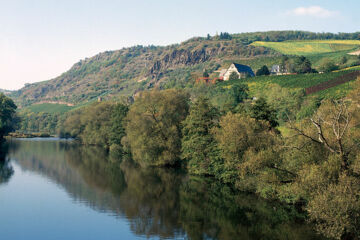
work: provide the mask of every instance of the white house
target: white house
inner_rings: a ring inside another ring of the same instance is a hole
[[[230,76],[233,72],[237,73],[239,77],[239,79],[241,78],[245,78],[249,76],[252,77],[256,76],[255,75],[251,68],[248,66],[235,63],[232,63],[228,69],[226,71],[223,76],[223,80],[225,81],[229,80]]]

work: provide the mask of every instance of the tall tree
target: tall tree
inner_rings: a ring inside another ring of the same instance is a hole
[[[210,104],[208,99],[201,97],[194,102],[190,109],[190,113],[182,124],[183,124],[182,153],[182,157],[187,163],[187,167],[190,173],[204,175],[208,174],[213,175],[218,161],[218,153],[215,140],[211,131],[212,128],[218,124],[219,113],[217,109]]]
[[[118,148],[118,152],[122,153],[124,152],[122,144],[122,138],[126,136],[125,127],[125,118],[127,114],[129,109],[128,106],[127,106],[123,104],[119,103],[115,105],[114,104],[111,116],[111,130],[109,142],[110,142],[110,147],[114,148]]]
[[[279,125],[277,121],[276,112],[266,101],[265,98],[261,97],[258,100],[257,99],[251,109],[251,113],[252,117],[258,120],[264,120],[270,123],[271,127],[275,127]]]
[[[276,159],[274,162],[274,145],[275,141],[274,134],[269,129],[268,124],[264,121],[258,121],[252,118],[238,114],[234,114],[230,112],[220,119],[219,128],[215,129],[215,136],[220,150],[220,154],[224,161],[223,170],[218,177],[223,181],[234,184],[239,188],[243,190],[249,190],[253,191],[255,187],[255,183],[253,178],[257,173],[265,168],[276,169]]]
[[[189,98],[188,94],[179,90],[169,89],[171,90],[144,92],[137,98],[135,102],[130,108],[127,118],[126,132],[127,134],[127,140],[130,146],[133,159],[142,166],[171,166],[179,163],[181,148],[181,123],[187,116],[189,108],[188,104]]]

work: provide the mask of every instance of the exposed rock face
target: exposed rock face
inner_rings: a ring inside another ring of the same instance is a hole
[[[151,69],[150,70],[150,74],[155,75],[159,75],[160,71],[174,66],[181,65],[192,65],[204,62],[208,60],[212,57],[213,53],[212,51],[207,51],[204,49],[192,51],[182,49],[180,50],[174,50],[169,54],[167,54],[160,60],[155,61]]]

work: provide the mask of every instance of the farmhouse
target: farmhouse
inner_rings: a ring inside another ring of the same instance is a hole
[[[238,73],[239,78],[245,78],[249,76],[251,77],[255,76],[255,75],[251,68],[248,66],[235,63],[232,63],[228,69],[226,71],[223,76],[224,81],[230,80],[229,79],[230,76],[234,71],[237,75]]]

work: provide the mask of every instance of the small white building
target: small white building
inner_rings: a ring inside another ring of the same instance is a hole
[[[232,63],[229,68],[228,68],[224,74],[223,78],[225,82],[226,81],[229,80],[230,76],[233,72],[237,73],[239,77],[239,79],[249,77],[254,77],[255,75],[251,68],[251,67],[248,66],[235,63]]]
[[[273,75],[282,75],[287,73],[287,72],[284,66],[280,65],[273,65],[270,72]]]

